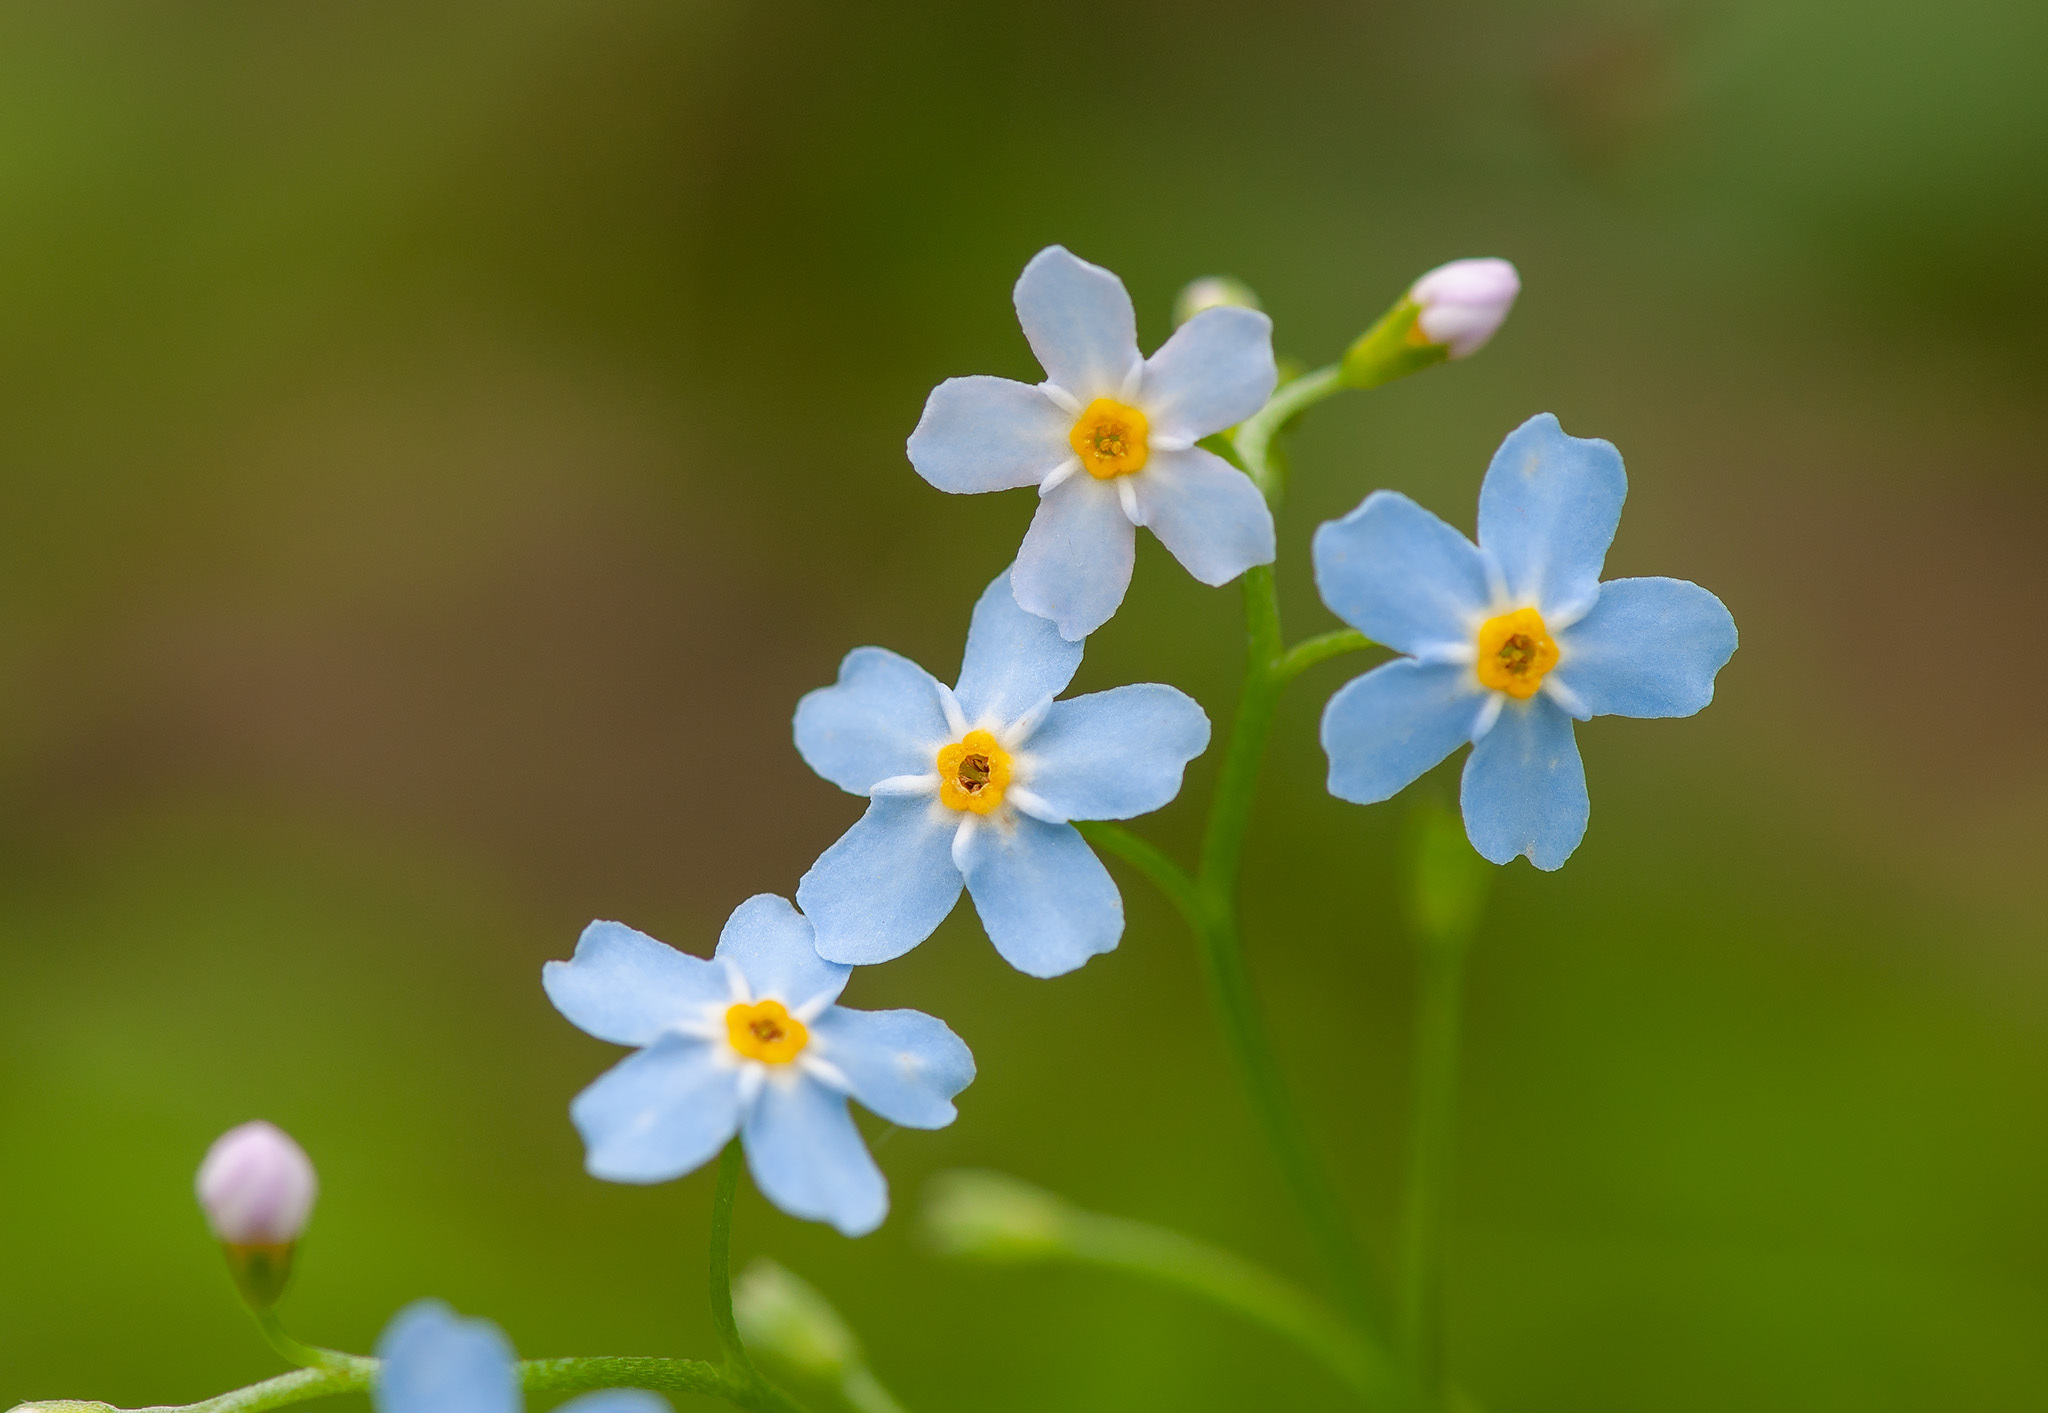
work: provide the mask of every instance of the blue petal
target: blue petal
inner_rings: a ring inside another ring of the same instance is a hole
[[[1016,600],[1026,611],[1054,620],[1063,637],[1079,641],[1109,620],[1123,600],[1131,576],[1135,551],[1135,534],[1113,483],[1080,471],[1042,498],[1022,544],[1010,577]]]
[[[799,702],[793,722],[798,751],[817,774],[848,792],[863,796],[879,781],[900,775],[932,772],[936,750],[950,739],[936,680],[914,662],[879,647],[862,647],[844,657],[835,685],[810,691]]]
[[[462,1319],[443,1303],[429,1300],[409,1305],[389,1323],[376,1344],[379,1366],[373,1382],[373,1401],[378,1413],[518,1413],[523,1403],[514,1351],[504,1335],[488,1321]]]
[[[648,1390],[620,1388],[595,1392],[579,1396],[558,1406],[554,1413],[672,1413],[672,1407],[666,1399]]]
[[[1057,703],[1023,749],[1029,762],[1028,789],[1066,819],[1125,819],[1161,808],[1177,795],[1186,763],[1203,752],[1210,738],[1210,722],[1200,705],[1178,689],[1160,684],[1134,684]]]
[[[1006,569],[984,590],[973,612],[955,697],[969,722],[1006,726],[1049,697],[1065,689],[1081,663],[1084,644],[1064,638],[1051,620],[1020,608],[1011,588],[1011,571]],[[929,757],[922,769],[928,771],[935,767]]]
[[[1153,433],[1197,440],[1241,422],[1263,407],[1277,383],[1270,318],[1259,311],[1238,307],[1220,307],[1203,310],[1181,326],[1147,362],[1138,400]]]
[[[1416,654],[1451,646],[1470,647],[1492,598],[1484,556],[1461,533],[1402,494],[1377,490],[1342,520],[1323,523],[1312,540],[1316,582],[1324,601],[1334,612],[1372,639],[1402,653]]]
[[[933,390],[906,447],[914,468],[936,488],[953,493],[979,493],[1035,484],[1075,454],[1067,438],[1075,419],[1034,386],[985,375],[949,379]]]
[[[877,1227],[888,1212],[887,1186],[852,1120],[845,1096],[801,1076],[790,1080],[772,1079],[763,1089],[745,1125],[743,1136],[750,1171],[762,1193],[789,1215],[830,1223],[847,1236],[861,1236]]]
[[[1118,396],[1128,373],[1138,362],[1134,308],[1121,280],[1111,272],[1081,260],[1056,244],[1037,253],[1024,269],[1013,291],[1016,311],[1029,344],[1051,381],[1085,404],[1098,396]]]
[[[1130,479],[1143,522],[1196,580],[1213,587],[1226,583],[1254,565],[1271,563],[1275,557],[1275,528],[1269,505],[1249,477],[1206,449],[1192,448],[1177,452],[1153,451],[1146,467]]]
[[[816,949],[813,924],[784,897],[760,893],[743,902],[730,916],[722,932],[713,957],[737,964],[755,998],[774,997],[793,1009],[818,999],[836,1000],[851,973],[850,967],[822,960]]]
[[[595,921],[584,930],[570,962],[550,961],[543,968],[543,989],[557,1009],[574,1024],[594,1037],[622,1045],[644,1046],[730,994],[723,970],[617,922]]]
[[[1601,585],[1598,602],[1586,617],[1558,636],[1561,662],[1551,675],[1579,699],[1589,714],[1653,718],[1686,716],[1701,710],[1712,700],[1715,676],[1737,649],[1737,631],[1731,615],[1716,595],[1693,583],[1666,577],[1614,580]]]
[[[710,1040],[672,1035],[626,1058],[578,1095],[571,1105],[571,1117],[586,1145],[586,1169],[595,1177],[615,1182],[652,1183],[679,1177],[714,1157],[735,1132],[741,1118],[737,1067],[717,1063]]]
[[[1321,742],[1329,760],[1328,790],[1336,797],[1360,804],[1376,803],[1392,797],[1468,740],[1485,696],[1469,664],[1428,664],[1405,658],[1388,662],[1349,682],[1331,697],[1321,720]]]
[[[1500,865],[1524,854],[1540,869],[1557,870],[1575,849],[1586,831],[1590,808],[1582,763],[1576,745],[1571,717],[1547,697],[1539,695],[1524,702],[1508,701],[1493,729],[1476,744],[1463,772],[1461,803],[1469,839],[1480,855]]]
[[[967,886],[985,930],[1000,955],[1018,970],[1036,977],[1051,977],[1076,969],[1093,956],[1114,949],[1124,926],[1121,897],[1106,870],[1071,824],[1048,824],[1020,814],[998,823],[993,817],[974,830],[965,860]]]
[[[865,965],[891,960],[919,944],[945,919],[958,897],[963,882],[949,852],[958,817],[928,796],[887,796],[874,799],[861,819],[814,863],[798,884],[797,903],[816,929],[815,944],[820,956],[838,964]]]
[[[890,1123],[932,1130],[949,1124],[957,1114],[951,1100],[973,1080],[976,1068],[969,1049],[941,1020],[910,1009],[870,1012],[836,1007],[821,1014],[810,1028],[819,1056],[838,1068],[850,1081],[852,1097]]]
[[[1603,559],[1616,531],[1627,488],[1621,456],[1609,442],[1565,435],[1553,414],[1532,417],[1507,437],[1492,460],[1481,488],[1478,519],[1479,544],[1501,564],[1512,601],[1536,606],[1546,617],[1569,617],[1585,611],[1595,601]]]

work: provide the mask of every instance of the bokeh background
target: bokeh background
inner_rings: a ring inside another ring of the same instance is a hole
[[[1151,345],[1186,278],[1228,271],[1262,292],[1288,356],[1330,358],[1421,270],[1457,255],[1512,257],[1527,293],[1483,356],[1320,410],[1298,438],[1281,573],[1294,636],[1330,626],[1303,568],[1313,525],[1391,485],[1466,526],[1490,448],[1536,410],[1624,449],[1633,493],[1609,571],[1692,576],[1725,596],[1744,634],[1713,709],[1686,723],[1600,722],[1582,735],[1596,805],[1588,840],[1561,874],[1505,869],[1475,959],[1449,1332],[1463,1378],[1497,1411],[2038,1409],[2048,1386],[2048,465],[2047,9],[2029,0],[1451,0],[1447,3],[600,0],[148,4],[23,0],[0,7],[0,1397],[182,1402],[278,1371],[241,1314],[188,1195],[192,1168],[217,1132],[256,1115],[287,1125],[316,1156],[326,1189],[286,1313],[307,1338],[361,1349],[399,1304],[429,1292],[502,1321],[525,1353],[702,1351],[706,1174],[651,1190],[588,1181],[564,1105],[616,1055],[553,1015],[536,979],[592,916],[619,917],[700,952],[743,896],[784,890],[859,807],[807,773],[787,740],[791,705],[857,643],[887,643],[950,675],[973,596],[1013,551],[1032,497],[946,498],[913,475],[900,450],[930,385],[955,372],[1036,376],[1007,301],[1022,262],[1055,240],[1125,275]],[[939,1012],[976,1048],[982,1074],[947,1132],[876,1134],[897,1214],[859,1243],[742,1199],[739,1254],[773,1253],[841,1303],[913,1410],[1337,1407],[1340,1391],[1280,1345],[1178,1297],[1094,1274],[959,1269],[919,1249],[915,1194],[942,1167],[1002,1167],[1102,1209],[1169,1222],[1318,1279],[1206,1014],[1190,942],[1143,882],[1127,875],[1123,948],[1051,984],[1007,971],[964,910],[909,960],[855,977],[848,1000]],[[1409,983],[1397,860],[1407,802],[1359,810],[1324,795],[1313,722],[1347,665],[1310,676],[1285,707],[1249,860],[1252,966],[1320,1143],[1382,1253],[1399,1166]],[[1165,679],[1228,713],[1240,630],[1235,594],[1197,587],[1147,540],[1128,607],[1091,645],[1082,685]],[[1142,830],[1186,851],[1211,774]]]

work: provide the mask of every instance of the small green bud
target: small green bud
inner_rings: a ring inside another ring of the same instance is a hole
[[[1255,292],[1243,282],[1227,276],[1209,276],[1192,281],[1179,292],[1174,303],[1173,317],[1176,328],[1204,310],[1219,307],[1240,307],[1258,310],[1262,307]]]
[[[825,1297],[816,1289],[774,1261],[762,1257],[749,1265],[733,1288],[734,1313],[744,1341],[753,1350],[773,1356],[805,1376],[822,1381],[837,1381],[863,1361],[857,1337]]]
[[[940,1254],[1000,1261],[1038,1259],[1067,1250],[1072,1245],[1072,1208],[1060,1197],[1001,1173],[976,1170],[961,1170],[938,1175],[927,1185],[922,1216],[926,1237]]]
[[[1418,806],[1412,818],[1413,868],[1410,908],[1411,921],[1421,937],[1432,944],[1459,946],[1476,932],[1497,870],[1473,849],[1456,814],[1434,803]]]

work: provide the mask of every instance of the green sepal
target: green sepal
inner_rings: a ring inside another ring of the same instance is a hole
[[[223,1248],[232,1278],[245,1301],[257,1310],[267,1310],[277,1302],[289,1282],[295,1246],[290,1243],[244,1245],[224,1243]]]
[[[1360,390],[1380,386],[1448,359],[1448,346],[1417,340],[1415,329],[1422,308],[1405,295],[1348,349],[1338,369],[1340,385]]]

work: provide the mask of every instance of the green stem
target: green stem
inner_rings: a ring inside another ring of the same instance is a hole
[[[1288,682],[1319,663],[1354,652],[1364,651],[1377,645],[1358,630],[1346,628],[1332,631],[1303,640],[1286,651],[1275,665],[1274,671]]]
[[[262,1333],[275,1352],[289,1362],[302,1368],[327,1369],[346,1369],[373,1363],[366,1358],[303,1343],[288,1332],[271,1306],[251,1306],[252,1312]]]
[[[1282,488],[1280,470],[1274,463],[1273,442],[1301,412],[1343,389],[1339,365],[1332,365],[1302,375],[1277,388],[1265,406],[1237,428],[1231,438],[1245,468],[1270,502],[1277,499]]]
[[[709,1291],[711,1312],[715,1330],[728,1367],[754,1375],[753,1366],[742,1341],[733,1310],[730,1274],[730,1241],[733,1210],[742,1159],[741,1141],[736,1137],[727,1144],[720,1157],[713,1200],[709,1250]]]
[[[1129,863],[1141,873],[1180,911],[1192,930],[1199,933],[1210,925],[1207,901],[1192,878],[1165,852],[1122,826],[1110,822],[1076,822],[1076,827],[1091,844]]]
[[[625,1387],[715,1396],[751,1413],[803,1413],[803,1409],[763,1381],[737,1378],[708,1363],[688,1359],[602,1356],[525,1361],[518,1366],[522,1388],[534,1391],[573,1391]],[[378,1361],[360,1356],[346,1356],[354,1362],[348,1368],[304,1368],[193,1404],[122,1410],[101,1402],[59,1400],[20,1404],[12,1413],[258,1413],[340,1393],[364,1391],[371,1387]]]
[[[1444,1406],[1443,1298],[1445,1185],[1450,1169],[1454,1136],[1465,948],[1462,940],[1426,940],[1419,953],[1412,1069],[1412,1141],[1402,1209],[1399,1308],[1402,1346],[1431,1408]]]

